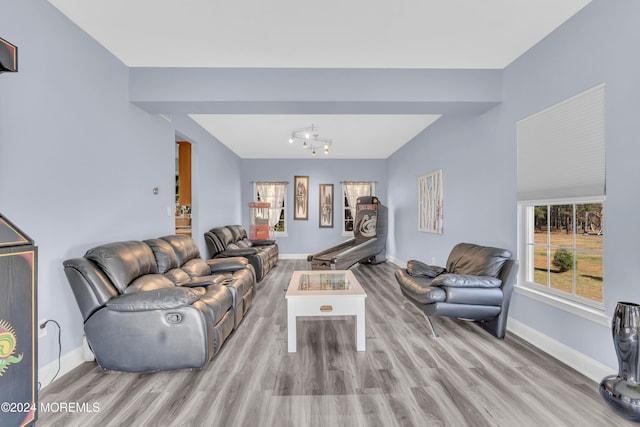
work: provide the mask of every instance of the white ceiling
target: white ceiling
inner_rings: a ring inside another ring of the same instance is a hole
[[[293,130],[311,125],[317,126],[319,137],[332,139],[333,143],[327,156],[320,150],[315,157],[322,158],[359,159],[386,158],[436,120],[439,115],[250,115],[198,115],[190,115],[203,127],[211,130],[220,141],[228,141],[231,149],[241,158],[312,158],[310,150],[302,148],[302,142],[295,142],[291,145],[288,141]]]
[[[291,68],[438,68],[502,69],[585,6],[591,0],[385,0],[326,0],[311,2],[303,0],[255,0],[233,1],[199,0],[48,0],[57,8],[129,67],[268,67]],[[308,153],[293,156],[289,145],[281,152],[275,141],[286,140],[292,129],[309,125],[311,120],[320,127],[320,134],[335,140],[331,158],[350,158],[357,153],[369,152],[369,158],[385,158],[431,123],[436,116],[325,115],[318,118],[305,116],[213,115],[194,116],[200,124],[240,156],[272,158],[307,157]],[[368,130],[379,132],[379,138]],[[284,133],[276,139],[276,131]]]

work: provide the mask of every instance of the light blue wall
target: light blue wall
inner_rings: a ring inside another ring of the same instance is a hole
[[[171,123],[156,115],[151,115],[130,103],[128,91],[129,71],[126,67],[44,0],[4,1],[0,1],[0,36],[19,46],[19,73],[0,75],[0,211],[31,236],[39,247],[38,302],[39,318],[56,319],[62,327],[62,355],[81,346],[82,319],[63,272],[62,260],[82,255],[92,246],[111,241],[149,238],[174,233],[175,181],[175,139],[176,129],[196,145],[194,185],[197,189],[197,225],[240,221],[239,159],[191,121],[178,117]],[[47,336],[39,340],[39,363],[41,367],[55,360],[58,354],[56,331],[52,328]],[[203,250],[202,230],[196,230],[195,234]],[[152,193],[154,186],[160,189],[158,196]]]
[[[640,205],[636,183],[640,181],[640,169],[636,165],[640,152],[637,137],[640,133],[638,117],[640,110],[640,57],[636,54],[640,41],[640,2],[629,0],[606,1],[594,0],[590,5],[506,69],[504,76],[504,102],[505,120],[509,125],[509,140],[515,141],[513,122],[603,82],[606,84],[606,179],[604,284],[605,288],[604,301],[607,314],[610,319],[617,301],[624,300],[640,302],[640,287],[637,282],[640,275],[640,267],[637,258],[640,229],[634,225]],[[514,318],[567,345],[609,366],[617,368],[609,327],[602,326],[532,300],[521,295],[515,295],[513,307]]]
[[[287,196],[288,237],[277,237],[280,253],[287,255],[306,255],[324,249],[350,238],[341,235],[342,228],[341,223],[341,181],[376,181],[376,194],[382,203],[386,204],[387,196],[386,185],[387,179],[386,160],[333,160],[324,159],[278,160],[262,160],[248,159],[242,161],[242,191],[243,203],[242,225],[249,227],[250,218],[247,203],[253,200],[253,183],[259,181],[288,181]],[[309,176],[309,220],[293,220],[293,181],[295,175]],[[334,228],[319,228],[319,184],[334,184]]]
[[[636,261],[640,229],[634,225],[640,206],[636,183],[640,181],[640,169],[635,164],[640,154],[640,144],[635,140],[640,133],[638,115],[640,111],[640,56],[635,54],[640,43],[640,3],[629,0],[610,1],[595,0],[573,18],[505,69],[504,74],[504,103],[476,117],[444,117],[389,159],[389,204],[395,220],[389,243],[390,252],[401,261],[416,258],[443,264],[452,246],[459,241],[473,241],[517,250],[516,197],[516,121],[603,82],[606,86],[606,148],[607,184],[604,277],[606,314],[610,317],[618,300],[640,301],[640,264]],[[618,368],[609,328],[515,293],[509,314],[521,322],[607,366]],[[417,232],[417,176],[440,168],[444,171],[444,235],[436,235]]]
[[[479,116],[444,116],[388,159],[388,188],[391,225],[388,246],[389,253],[402,263],[410,259],[419,259],[429,263],[434,261],[440,265],[445,265],[448,253],[455,244],[464,241],[515,249],[514,233],[515,229],[515,151],[508,148],[508,142],[498,139],[498,126],[500,107],[496,107]],[[441,235],[417,231],[418,217],[418,177],[439,169],[443,170],[443,193],[444,233]]]

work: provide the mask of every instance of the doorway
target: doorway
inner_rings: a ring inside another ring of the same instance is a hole
[[[176,200],[175,223],[175,230],[176,234],[184,234],[192,236],[192,190],[191,143],[184,141],[176,141]]]

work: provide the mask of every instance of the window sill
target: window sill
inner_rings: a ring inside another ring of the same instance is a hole
[[[588,306],[580,303],[539,291],[528,286],[522,285],[515,285],[514,289],[516,293],[520,294],[562,310],[604,326],[611,327],[611,320],[608,318],[603,310]]]

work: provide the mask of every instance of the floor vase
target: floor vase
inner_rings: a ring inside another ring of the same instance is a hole
[[[604,400],[621,416],[632,421],[640,422],[640,308],[638,304],[626,302],[618,302],[612,321],[612,333],[613,341],[618,360],[619,370],[618,374],[605,377],[600,384],[599,391]]]

